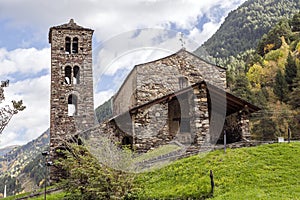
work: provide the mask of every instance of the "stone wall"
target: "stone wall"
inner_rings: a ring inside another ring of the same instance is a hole
[[[193,92],[195,96],[194,101],[194,108],[193,123],[191,123],[193,132],[195,133],[195,138],[194,143],[197,145],[201,145],[205,143],[209,143],[210,142],[209,129],[209,123],[210,125],[209,116],[208,103],[207,88],[204,84],[202,84],[198,87],[193,89]]]
[[[95,122],[94,115],[93,90],[92,56],[92,38],[93,30],[84,28],[79,26],[72,20],[67,24],[50,28],[49,35],[49,43],[51,43],[51,81],[50,104],[50,159],[53,161],[57,159],[59,155],[56,153],[56,149],[62,147],[65,142],[70,140],[78,133],[93,126]],[[77,113],[72,116],[68,114],[69,95],[73,95],[72,102],[77,109]],[[66,40],[68,36],[72,42],[71,47],[77,45],[77,52],[67,49]],[[55,173],[60,173],[58,168],[55,172],[56,167],[51,169],[51,178],[58,179],[60,175]],[[71,69],[69,74],[70,78],[66,82],[66,76],[67,67]],[[79,67],[79,72],[75,72],[75,68]],[[74,38],[78,39],[75,45]]]
[[[177,91],[181,89],[179,83],[179,78],[184,77],[187,81],[187,85],[192,85],[200,82],[204,80],[205,81],[222,89],[226,89],[226,70],[222,68],[212,65],[203,61],[199,58],[183,49],[175,54],[158,60],[137,66],[137,87],[136,91],[137,99],[137,105],[141,105],[147,102]]]
[[[181,49],[180,51],[167,57],[158,60],[143,64],[137,65],[128,76],[118,92],[114,97],[114,114],[116,115],[126,111],[129,108],[140,105],[175,92],[181,89],[179,82],[179,78],[184,78],[187,82],[186,86],[201,82],[203,80],[222,89],[226,89],[226,69],[207,63],[191,53]]]

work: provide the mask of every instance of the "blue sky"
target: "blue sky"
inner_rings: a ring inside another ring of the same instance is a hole
[[[27,108],[12,119],[9,125],[0,136],[0,148],[11,145],[24,144],[41,135],[49,126],[50,56],[50,47],[48,43],[48,32],[50,27],[66,23],[73,18],[78,25],[94,29],[93,44],[95,92],[95,106],[99,105],[106,100],[116,91],[128,72],[132,69],[134,65],[162,57],[180,49],[181,45],[179,32],[183,33],[184,45],[188,50],[192,51],[210,37],[220,26],[229,12],[242,4],[245,0],[213,0],[207,1],[199,0],[102,0],[12,0],[0,0],[0,80],[10,79],[11,83],[9,87],[5,89],[6,102],[2,102],[1,106],[9,104],[12,99],[22,99]]]

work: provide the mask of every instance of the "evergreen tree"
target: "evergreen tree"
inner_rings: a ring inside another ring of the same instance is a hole
[[[300,107],[300,70],[297,74],[297,76],[294,80],[294,84],[293,84],[294,86],[289,98],[289,104],[295,109],[299,109]]]
[[[258,123],[254,125],[252,130],[254,138],[258,139],[259,140],[274,140],[275,138],[276,129],[276,125],[274,121],[271,118],[270,114],[263,114],[261,117],[261,118]]]
[[[232,93],[237,96],[243,99],[250,101],[252,101],[252,93],[251,93],[249,81],[247,77],[242,73],[240,73],[236,78],[234,88],[232,89]]]
[[[269,34],[264,34],[262,38],[259,42],[257,48],[257,53],[262,56],[263,56],[270,51],[273,50],[280,48],[282,44],[281,37],[284,36],[284,38],[288,40],[292,35],[292,31],[290,26],[287,20],[286,19],[282,19],[279,23],[274,26],[268,33]]]
[[[297,76],[297,67],[294,59],[292,55],[291,54],[290,52],[287,59],[287,62],[285,68],[285,79],[288,85],[289,90],[292,91],[293,86],[292,88],[294,78]]]
[[[273,88],[274,93],[278,98],[281,102],[286,101],[287,97],[287,91],[288,89],[286,81],[281,71],[282,70],[278,70],[275,78],[275,84]]]
[[[300,12],[296,14],[295,14],[292,19],[290,23],[292,30],[292,31],[297,32],[295,31],[300,31]]]

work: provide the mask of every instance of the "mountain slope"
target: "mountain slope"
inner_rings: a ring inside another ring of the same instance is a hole
[[[24,189],[28,191],[33,189],[31,188],[36,188],[39,183],[43,177],[41,176],[41,172],[43,165],[39,165],[39,163],[43,162],[41,152],[48,149],[50,140],[49,129],[36,139],[22,146],[16,147],[6,153],[0,157],[0,194],[4,189],[4,183],[6,182],[7,186],[7,190],[8,195],[16,194]]]
[[[294,14],[298,12],[300,8],[300,1],[296,0],[248,0],[237,9],[229,13],[224,22],[216,33],[194,52],[199,55],[200,55],[204,48],[210,56],[223,58],[231,56],[235,56],[240,53],[252,48],[256,48],[257,45],[260,38],[269,31],[271,27],[275,25],[281,18],[290,18]]]

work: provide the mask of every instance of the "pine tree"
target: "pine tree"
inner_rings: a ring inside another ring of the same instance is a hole
[[[281,71],[282,70],[278,70],[275,78],[275,84],[273,88],[274,93],[278,98],[281,102],[286,101],[287,99],[287,91],[288,89],[286,81]]]
[[[238,74],[235,81],[234,88],[232,89],[232,93],[237,96],[246,100],[251,101],[252,101],[252,94],[250,88],[250,84],[248,78],[242,73]]]
[[[290,23],[291,27],[292,27],[292,31],[297,32],[295,31],[300,31],[300,12],[296,14],[295,14],[292,19]]]
[[[290,52],[287,59],[287,62],[285,68],[285,79],[288,85],[289,90],[292,91],[293,85],[293,81],[297,75],[297,67],[294,59],[292,55],[291,54]]]
[[[300,107],[300,70],[297,74],[297,76],[294,80],[294,84],[293,84],[294,86],[289,98],[289,104],[295,109],[299,109]]]

